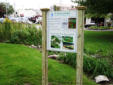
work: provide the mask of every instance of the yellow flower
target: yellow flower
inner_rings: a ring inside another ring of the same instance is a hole
[[[6,17],[3,23],[12,23],[12,21],[7,18]]]

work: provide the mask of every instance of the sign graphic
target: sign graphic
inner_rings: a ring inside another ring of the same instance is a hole
[[[57,51],[72,52],[76,52],[77,50],[77,22],[76,24],[77,20],[77,14],[76,10],[70,10],[68,11],[49,11],[47,15],[47,50]]]

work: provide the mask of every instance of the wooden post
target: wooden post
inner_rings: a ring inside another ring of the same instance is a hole
[[[48,55],[47,52],[48,54],[47,49],[46,43],[47,45],[46,41],[47,43],[47,12],[50,10],[46,8],[45,9],[41,9],[42,13],[42,18],[43,16],[42,21],[42,85],[48,85]]]
[[[78,21],[77,19],[77,21],[78,25],[77,23],[78,30],[77,43],[77,56],[76,63],[77,61],[76,70],[76,85],[82,85],[83,83],[83,57],[84,43],[84,13],[85,7],[83,6],[79,6],[75,8],[77,8]]]

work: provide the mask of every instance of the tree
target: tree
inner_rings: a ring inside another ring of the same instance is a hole
[[[113,0],[87,0],[83,1],[76,2],[81,4],[79,5],[83,5],[87,7],[86,13],[87,12],[89,14],[94,14],[92,15],[98,16],[107,15],[109,13],[113,13]],[[74,2],[75,2],[76,1],[74,1]],[[73,1],[73,0],[72,0],[72,1]]]
[[[0,3],[0,17],[3,17],[6,13],[6,5],[7,7],[7,14],[9,15],[13,13],[14,11],[14,10],[13,6],[8,3]]]
[[[53,5],[55,6],[53,6],[54,10],[55,11],[59,11],[60,10],[60,6]]]

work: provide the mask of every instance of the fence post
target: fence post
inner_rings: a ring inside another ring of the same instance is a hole
[[[84,51],[83,53],[84,47],[84,15],[85,7],[83,6],[79,6],[75,7],[77,8],[77,13],[78,17],[77,21],[78,25],[77,23],[78,30],[77,43],[77,56],[76,63],[77,61],[76,70],[76,85],[83,85],[83,55]]]
[[[46,8],[45,9],[41,9],[42,13],[42,18],[43,16],[42,21],[42,85],[48,85],[48,55],[47,52],[48,54],[47,49],[46,43],[47,41],[47,12],[50,10]]]

